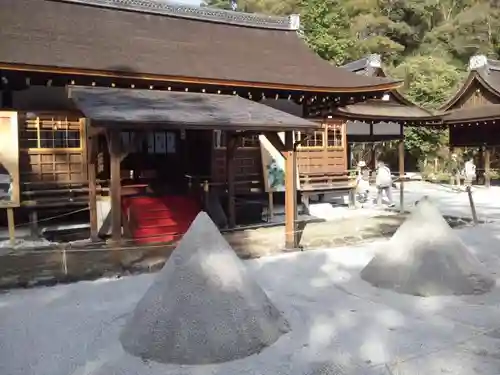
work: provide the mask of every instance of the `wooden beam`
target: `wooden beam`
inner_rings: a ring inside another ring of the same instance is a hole
[[[288,130],[285,134],[285,150],[286,155],[285,168],[285,249],[294,249],[298,248],[298,244],[296,232],[297,212],[297,188],[296,184],[297,180],[296,171],[296,154],[294,150],[293,132]]]
[[[121,156],[120,143],[121,141],[120,136],[120,132],[116,130],[111,130],[108,137],[110,156],[110,177],[111,181],[110,185],[112,225],[112,240],[118,243],[121,239],[121,217],[122,216],[121,209],[121,181],[120,164]]]
[[[490,171],[491,163],[491,151],[489,147],[485,146],[484,158],[485,178],[485,186],[489,188],[491,185],[491,169]]]
[[[282,153],[283,153],[287,150],[285,150],[285,145],[279,136],[277,132],[264,132],[263,134],[268,140],[276,149],[278,151]]]
[[[97,135],[88,135],[91,134],[88,130],[86,139],[87,145],[87,170],[89,194],[90,229],[90,233],[91,241],[98,241],[98,228],[97,205],[96,179],[97,167]],[[85,120],[85,126],[89,131],[90,125],[90,120]]]
[[[227,183],[228,205],[228,224],[229,228],[234,228],[236,225],[236,218],[235,195],[235,155],[237,147],[237,141],[238,137],[236,133],[232,132],[227,132],[226,157],[226,175]]]
[[[248,90],[272,90],[301,91],[316,93],[323,92],[327,94],[332,93],[332,87],[307,86],[292,84],[254,83],[254,82],[232,80],[210,79],[197,78],[182,76],[163,75],[131,72],[121,72],[104,70],[52,67],[28,64],[8,63],[0,63],[0,70],[5,70],[21,72],[40,73],[51,73],[60,75],[75,76],[84,76],[98,78],[111,78],[142,81],[148,81],[152,84],[162,83],[161,86],[166,86],[165,83],[179,84],[190,85],[188,84],[198,85],[230,87],[238,88]],[[401,82],[395,82],[379,85],[375,88],[371,86],[361,86],[350,88],[342,88],[342,92],[354,92],[367,91],[383,93],[402,86]]]
[[[398,147],[399,159],[399,167],[400,187],[400,191],[399,189],[400,195],[400,213],[404,213],[404,187],[405,165],[405,153],[404,140],[400,140],[399,143]]]

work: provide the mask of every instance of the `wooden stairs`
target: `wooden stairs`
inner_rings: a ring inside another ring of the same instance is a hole
[[[163,243],[175,241],[181,238],[197,215],[201,210],[200,206],[196,199],[190,196],[167,195],[163,196],[130,196],[122,198],[122,208],[124,216],[128,219],[129,224],[128,228],[131,236],[137,244],[141,245],[157,243]]]

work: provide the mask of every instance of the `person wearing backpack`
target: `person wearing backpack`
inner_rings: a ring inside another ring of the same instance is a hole
[[[381,204],[384,192],[387,197],[389,207],[395,207],[392,198],[392,177],[390,169],[383,161],[378,161],[377,166],[376,178],[377,196],[377,204]]]

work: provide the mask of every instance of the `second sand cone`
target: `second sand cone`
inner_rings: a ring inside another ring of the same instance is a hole
[[[163,268],[150,288],[139,302],[120,337],[123,348],[129,353],[146,360],[152,360],[162,363],[187,364],[205,364],[229,361],[255,354],[275,342],[281,335],[289,331],[289,325],[261,288],[251,277],[243,264],[206,213],[202,212],[197,217]]]
[[[366,281],[377,287],[389,289],[402,293],[421,296],[481,294],[487,292],[494,286],[495,282],[484,267],[470,251],[448,224],[437,209],[426,197],[419,202],[410,216],[400,227],[387,244],[370,262],[361,272],[361,277]]]

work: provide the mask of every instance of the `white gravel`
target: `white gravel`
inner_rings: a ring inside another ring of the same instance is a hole
[[[248,272],[246,268],[206,213],[200,212],[169,259],[135,309],[121,336],[121,342],[127,352],[144,360],[149,359],[162,363],[193,364],[204,364],[224,362],[242,358],[259,352],[273,343],[283,334],[289,331],[289,325],[264,292]]]
[[[422,199],[414,209],[412,213],[398,229],[389,241],[361,272],[361,277],[375,286],[394,290],[398,292],[421,296],[446,295],[481,294],[489,291],[495,283],[494,279],[490,276],[485,268],[468,249],[443,218],[439,211],[429,199]]]
[[[244,262],[250,275],[257,280],[277,308],[282,311],[292,330],[283,335],[272,345],[260,352],[245,358],[225,363],[197,366],[166,365],[152,361],[143,361],[124,352],[118,339],[128,317],[154,280],[154,275],[144,275],[20,291],[13,291],[0,296],[0,375],[203,375],[266,374],[309,375],[333,374],[368,375],[428,375],[443,374],[466,375],[500,375],[500,290],[496,287],[484,295],[433,297],[424,298],[396,293],[390,290],[376,288],[360,278],[360,271],[372,258],[384,241],[372,244],[345,248],[295,253]],[[469,249],[496,279],[500,268],[500,226],[497,222],[456,231]],[[478,213],[491,219],[500,218],[500,204],[496,200],[499,190],[495,188],[489,193],[477,192]],[[441,211],[468,212],[467,199],[439,190],[435,194]],[[408,193],[417,199],[433,190],[424,186],[426,191],[418,190]]]

